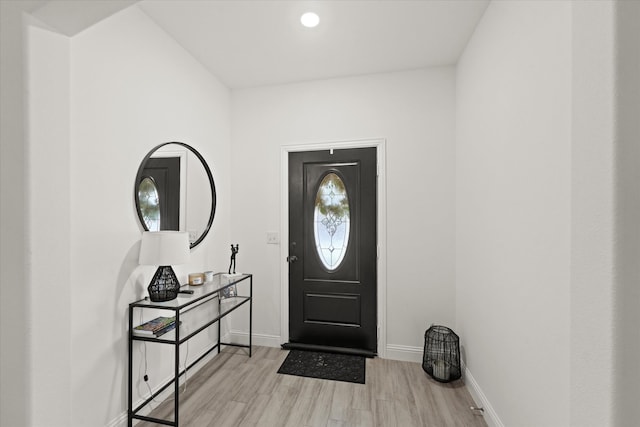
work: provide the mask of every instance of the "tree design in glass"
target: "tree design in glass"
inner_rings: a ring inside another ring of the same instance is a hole
[[[314,234],[317,253],[324,266],[331,271],[337,269],[344,258],[349,240],[350,224],[350,207],[345,185],[341,178],[336,173],[329,173],[323,178],[316,194],[314,214]]]
[[[141,213],[148,230],[149,231],[160,231],[160,204],[159,197],[156,185],[152,178],[146,176],[140,183],[138,190],[138,197]]]

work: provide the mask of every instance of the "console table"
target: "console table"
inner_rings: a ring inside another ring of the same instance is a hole
[[[179,420],[179,378],[191,368],[214,350],[220,351],[222,345],[248,348],[251,358],[252,328],[252,274],[240,274],[230,275],[222,273],[215,274],[213,280],[197,286],[183,286],[179,289],[193,291],[193,294],[179,294],[176,299],[164,302],[153,302],[146,298],[129,304],[128,361],[128,426],[131,427],[134,419],[148,421],[177,427]],[[174,346],[174,377],[162,386],[137,407],[133,409],[133,341],[141,341]],[[155,309],[171,311],[170,316],[175,316],[175,329],[158,337],[151,337],[134,335],[134,311],[146,309]],[[221,331],[220,320],[229,314],[245,304],[249,304],[249,345],[221,342]],[[180,369],[180,344],[186,342],[217,322],[217,341],[193,362]],[[174,421],[155,418],[137,414],[173,383],[174,389]],[[184,329],[181,317],[186,321],[189,317],[188,312],[199,307],[213,309],[215,314],[203,320],[188,323],[194,330],[183,335],[181,329]],[[248,295],[223,298],[226,291],[240,287],[246,287],[248,283]]]

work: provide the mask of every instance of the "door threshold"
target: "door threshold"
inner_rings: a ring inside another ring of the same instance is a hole
[[[317,351],[333,353],[354,355],[363,356],[369,358],[377,357],[377,353],[369,350],[361,349],[320,345],[313,344],[295,343],[288,342],[281,345],[282,349],[289,350],[295,349],[298,350]]]

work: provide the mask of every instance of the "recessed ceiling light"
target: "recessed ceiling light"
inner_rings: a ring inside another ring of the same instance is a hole
[[[312,12],[307,12],[302,15],[300,20],[303,26],[310,28],[316,27],[319,23],[320,19],[318,15]]]

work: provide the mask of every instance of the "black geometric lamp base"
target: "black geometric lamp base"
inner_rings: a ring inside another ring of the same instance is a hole
[[[148,287],[149,297],[152,302],[162,302],[172,300],[177,297],[180,286],[179,282],[171,266],[159,266]]]

